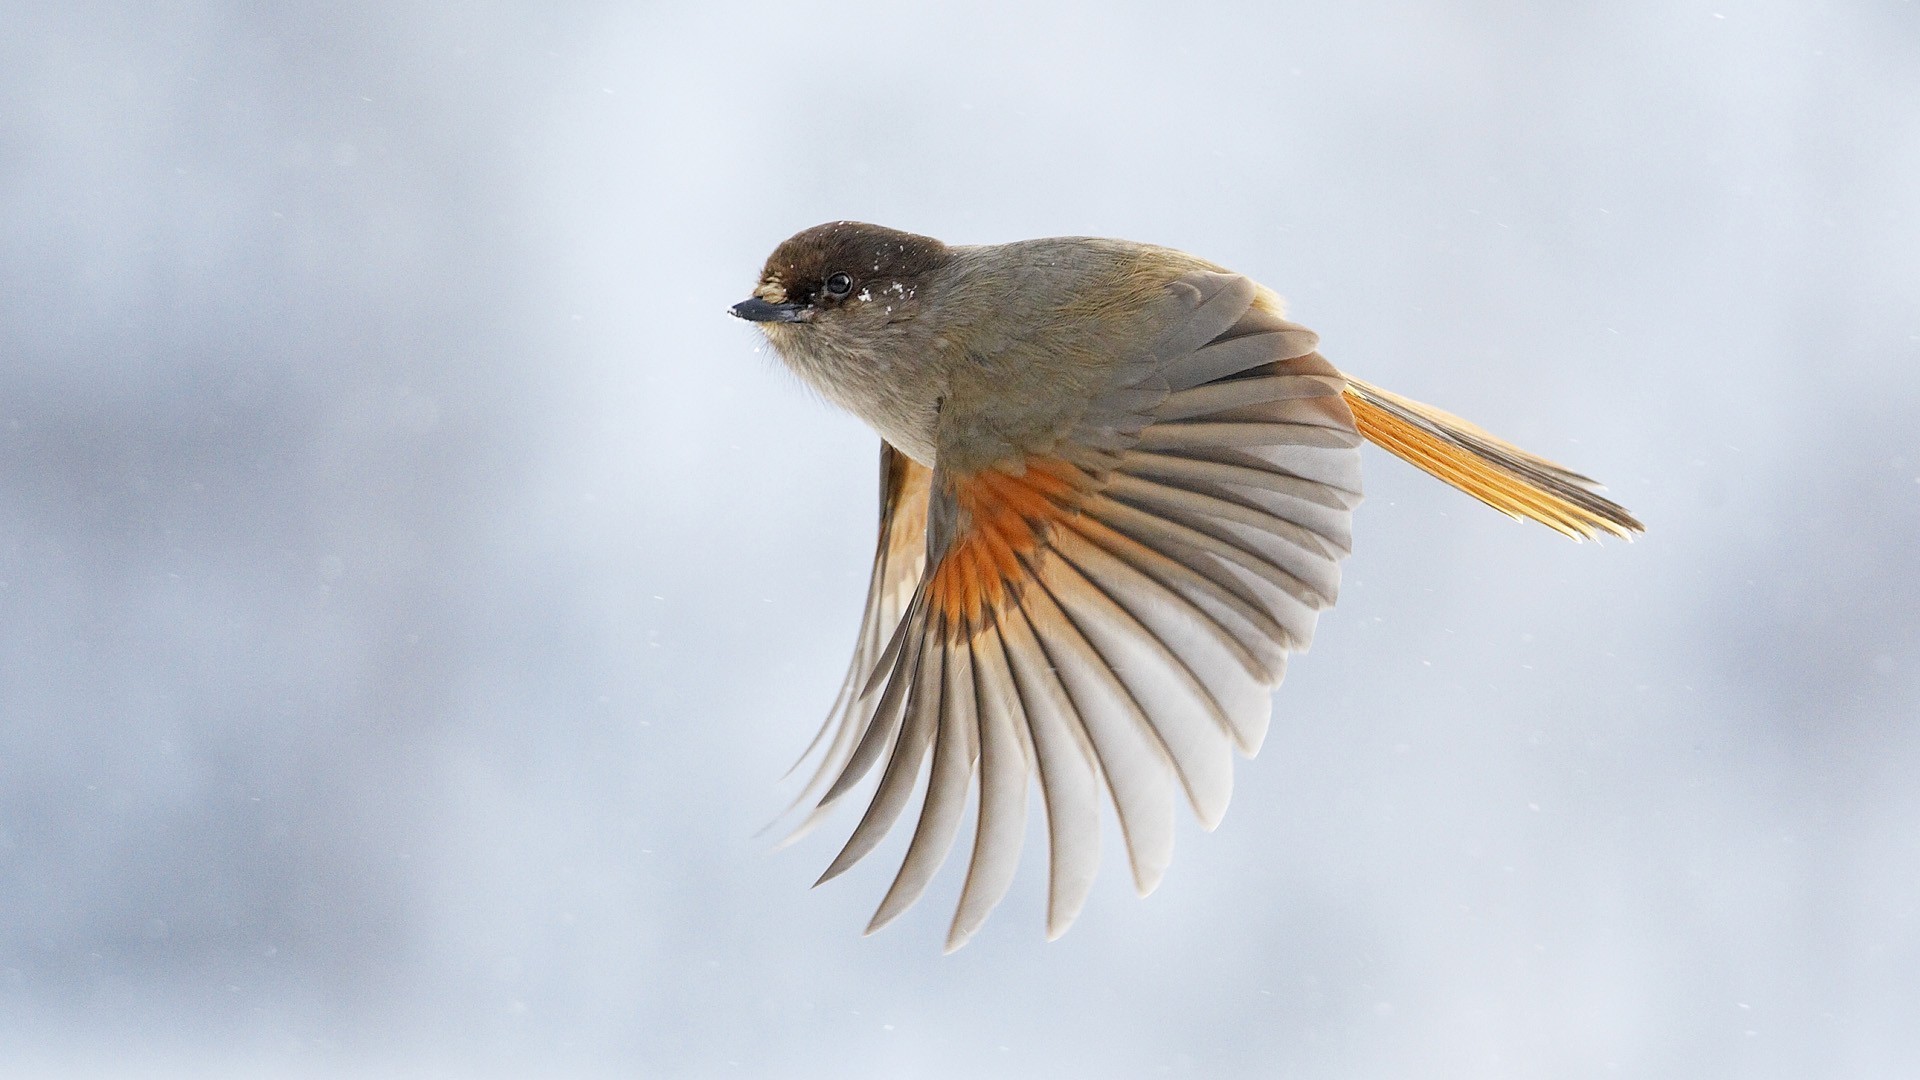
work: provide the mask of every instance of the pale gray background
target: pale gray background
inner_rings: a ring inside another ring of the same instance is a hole
[[[1920,9],[1915,3],[1341,4],[982,6],[584,3],[32,4],[0,2],[0,1075],[800,1077],[1909,1077],[1920,1074]],[[1115,851],[1079,925],[1045,945],[1037,835],[1013,895],[972,947],[938,955],[957,876],[881,937],[857,934],[892,869],[881,858],[817,893],[806,889],[848,824],[777,856],[751,835],[783,802],[775,780],[826,707],[851,639],[872,539],[874,438],[803,391],[726,311],[788,232],[844,215],[974,243],[1067,232],[1119,235],[1189,248],[1280,288],[1339,364],[1597,474],[1652,527],[1643,542],[1579,546],[1499,517],[1375,452],[1343,600],[1282,690],[1276,726],[1216,835],[1188,827],[1165,887],[1138,902]]]

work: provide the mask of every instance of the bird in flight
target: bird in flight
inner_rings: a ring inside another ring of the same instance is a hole
[[[1222,819],[1231,792],[1233,756],[1259,750],[1289,653],[1308,647],[1319,611],[1334,604],[1360,493],[1360,444],[1368,440],[1500,511],[1579,539],[1644,531],[1592,481],[1443,412],[1342,373],[1320,355],[1316,333],[1285,318],[1280,297],[1250,279],[1178,250],[1117,240],[1071,237],[965,247],[870,224],[841,221],[805,229],[777,247],[737,316],[757,323],[786,365],[880,434],[880,526],[855,656],[826,722],[801,759],[815,768],[796,805],[813,804],[802,833],[878,769],[866,810],[820,881],[831,880],[868,854],[904,814],[930,765],[905,857],[866,931],[888,924],[919,898],[953,846],[970,800],[976,806],[972,850],[945,947],[963,946],[1008,891],[1020,856],[1030,788],[1039,788],[1049,844],[1048,939],[1064,933],[1083,906],[1096,872],[1101,799],[1112,801],[1138,892],[1153,891],[1170,861],[1178,794],[1208,830]]]

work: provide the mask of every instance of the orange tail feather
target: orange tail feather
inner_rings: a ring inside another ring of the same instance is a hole
[[[1625,508],[1597,494],[1598,483],[1504,441],[1459,418],[1350,377],[1344,395],[1361,434],[1375,444],[1509,516],[1534,520],[1579,541],[1605,532],[1626,538],[1645,529]]]

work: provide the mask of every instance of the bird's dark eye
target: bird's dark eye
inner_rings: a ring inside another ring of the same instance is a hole
[[[852,291],[853,285],[852,277],[844,272],[836,272],[828,277],[823,284],[827,295],[837,298],[844,298]]]

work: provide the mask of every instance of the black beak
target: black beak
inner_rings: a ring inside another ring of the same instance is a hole
[[[780,322],[789,323],[805,321],[807,317],[807,310],[803,305],[792,303],[774,304],[754,296],[731,307],[732,314],[745,320],[757,322]]]

